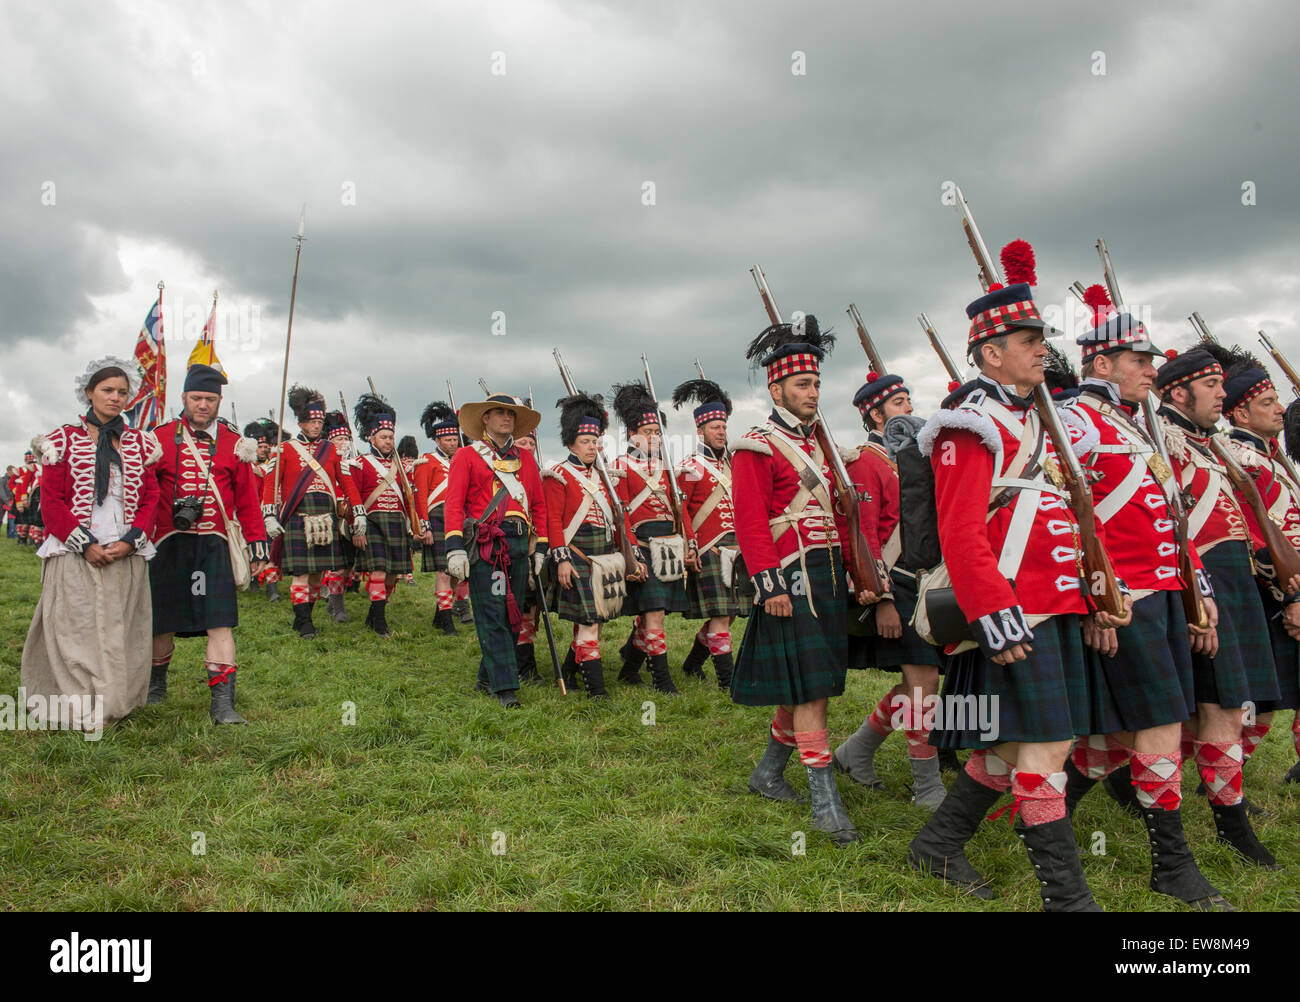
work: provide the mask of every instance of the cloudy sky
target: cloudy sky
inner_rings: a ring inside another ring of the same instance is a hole
[[[782,310],[812,312],[845,335],[824,372],[823,405],[839,437],[861,437],[849,400],[868,368],[844,311],[855,300],[891,368],[908,378],[921,413],[934,407],[947,384],[914,319],[925,310],[956,355],[965,341],[964,305],[980,291],[945,183],[961,184],[991,248],[1020,236],[1038,250],[1039,304],[1078,325],[1067,284],[1100,279],[1093,241],[1105,236],[1127,301],[1148,310],[1156,343],[1180,348],[1192,338],[1184,317],[1198,309],[1223,340],[1251,342],[1261,326],[1300,364],[1298,124],[1292,105],[1300,80],[1292,49],[1300,16],[1289,2],[1050,5],[597,2],[431,3],[10,2],[0,7],[0,125],[8,141],[0,166],[0,289],[3,293],[0,454],[15,461],[32,435],[76,414],[71,381],[92,357],[129,354],[160,279],[164,281],[171,410],[178,406],[185,359],[219,289],[219,353],[232,378],[224,409],[244,422],[277,408],[299,208],[307,211],[289,378],[353,400],[371,375],[408,431],[450,378],[460,403],[478,394],[477,380],[544,403],[544,455],[559,458],[553,402],[562,392],[550,353],[558,345],[586,390],[637,377],[646,350],[662,398],[700,363],[736,397],[738,422],[751,423],[766,410],[763,379],[746,368],[743,347],[766,324],[747,269],[760,262]],[[668,429],[690,433],[685,412]]]

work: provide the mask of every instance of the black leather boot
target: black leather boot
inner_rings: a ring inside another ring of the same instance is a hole
[[[1079,771],[1071,758],[1067,757],[1063,770],[1067,776],[1067,784],[1065,794],[1067,816],[1072,818],[1075,810],[1080,801],[1096,784],[1099,780],[1094,779]]]
[[[719,688],[725,691],[729,690],[734,667],[733,656],[731,652],[712,656],[717,677],[717,684]]]
[[[379,637],[387,638],[391,636],[386,619],[386,611],[387,599],[383,600],[372,600],[370,612],[369,625]]]
[[[748,786],[750,791],[764,797],[778,801],[795,802],[807,802],[806,798],[799,795],[784,777],[784,769],[794,749],[792,746],[783,744],[769,735],[768,744],[762,757],[749,777]]]
[[[697,638],[694,641],[692,648],[682,664],[682,669],[685,675],[702,680],[706,677],[702,667],[709,655],[708,647]]]
[[[158,704],[165,701],[167,693],[167,675],[169,664],[159,666],[152,666],[147,696],[147,704]]]
[[[523,683],[535,685],[544,685],[545,681],[541,677],[537,670],[534,645],[530,643],[516,645],[515,649],[519,680]]]
[[[646,659],[645,654],[633,645],[634,629],[619,651],[622,662],[622,667],[618,677],[619,681],[633,685],[645,684],[639,673]]]
[[[233,701],[234,672],[230,672],[224,680],[214,684],[210,682],[211,700],[210,714],[212,721],[215,725],[228,724],[243,724],[247,722],[234,710]],[[218,673],[209,672],[210,678]]]
[[[1136,818],[1141,819],[1143,811],[1132,782],[1130,765],[1126,763],[1106,776],[1101,782],[1104,789],[1125,811]]]
[[[1002,794],[976,781],[963,769],[954,781],[940,807],[909,845],[908,863],[915,870],[938,877],[977,897],[988,900],[995,896],[987,881],[971,864],[964,853],[964,848],[990,809]]]
[[[1039,885],[1044,912],[1098,912],[1102,910],[1095,902],[1083,874],[1077,844],[1069,817],[1045,824],[1032,826],[1017,826],[1017,833],[1025,845]]]
[[[1144,810],[1143,817],[1151,846],[1152,866],[1150,888],[1154,891],[1175,897],[1202,911],[1237,911],[1201,873],[1186,841],[1179,809],[1167,810],[1149,808]]]
[[[679,690],[674,686],[668,666],[667,653],[652,656],[650,660],[652,677],[652,685],[655,690],[667,694],[678,694]]]
[[[458,618],[461,623],[473,623],[473,617],[468,599],[454,600],[452,612],[454,616]]]
[[[293,605],[294,617],[293,627],[300,637],[304,639],[310,639],[315,637],[316,633],[311,616],[311,603],[298,603]]]
[[[585,688],[590,699],[609,699],[609,694],[605,687],[602,662],[599,658],[583,662],[579,667],[583,676]]]
[[[445,635],[457,635],[458,631],[455,625],[452,609],[437,609],[433,621],[433,625],[436,629],[440,629]]]
[[[510,690],[494,694],[500,706],[507,709],[520,709],[522,704],[518,701],[516,690]]]
[[[837,845],[848,845],[862,837],[849,818],[843,806],[835,781],[833,769],[829,765],[822,767],[806,766],[809,782],[814,827],[828,834]]]
[[[957,773],[963,771],[963,764],[954,749],[944,748],[940,748],[938,756],[941,772],[946,773]]]
[[[1274,870],[1282,869],[1268,849],[1258,840],[1250,821],[1244,803],[1230,806],[1217,805],[1212,803],[1211,807],[1215,821],[1217,841],[1230,846],[1244,859],[1265,869]]]

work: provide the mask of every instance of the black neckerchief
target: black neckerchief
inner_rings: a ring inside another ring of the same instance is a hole
[[[1269,455],[1269,450],[1266,442],[1254,433],[1242,428],[1234,427],[1229,433],[1229,437],[1235,440],[1243,442],[1251,446],[1264,455]]]
[[[726,451],[725,447],[721,450],[715,450],[702,441],[698,445],[697,452],[701,455],[716,462],[723,462],[726,456]]]
[[[873,430],[868,433],[867,439],[868,443],[878,445],[887,450],[886,444],[881,433]]]
[[[121,456],[113,443],[114,438],[120,439],[125,427],[124,421],[120,414],[107,422],[101,422],[91,407],[85,416],[85,422],[98,428],[99,432],[96,450],[95,477],[95,494],[96,504],[102,504],[107,496],[110,477],[110,464],[116,464],[122,470]]]
[[[1032,397],[1027,398],[1018,396],[1012,387],[1008,387],[982,373],[976,379],[978,389],[984,390],[986,394],[1004,404],[1024,410],[1030,410],[1034,408],[1034,401]]]
[[[371,449],[371,454],[385,461],[392,461],[395,454],[395,450],[388,454],[384,454],[381,452],[372,444]]]
[[[781,408],[774,407],[769,417],[770,421],[782,428],[805,439],[813,438],[815,424],[809,425],[804,425],[796,421],[792,423],[781,416]],[[791,412],[785,411],[792,416]]]
[[[508,436],[505,443],[499,447],[490,435],[485,434],[482,439],[497,456],[502,459],[519,459],[519,454],[517,444],[513,436]]]
[[[1207,429],[1199,427],[1195,422],[1174,407],[1167,405],[1162,405],[1159,410],[1159,414],[1167,419],[1173,424],[1193,436],[1202,439],[1207,439],[1213,434],[1214,429]]]
[[[574,453],[570,452],[566,461],[570,464],[581,469],[585,472],[589,473],[594,467],[594,462],[590,464],[583,463]]]

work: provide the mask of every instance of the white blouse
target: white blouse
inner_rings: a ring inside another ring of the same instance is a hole
[[[110,476],[108,492],[103,502],[95,504],[92,513],[90,531],[101,546],[105,547],[119,540],[132,527],[125,521],[121,469],[115,464],[110,464],[109,471]],[[46,558],[71,553],[56,537],[49,535],[37,552],[37,557]],[[149,561],[157,552],[152,542],[147,540],[135,552]]]

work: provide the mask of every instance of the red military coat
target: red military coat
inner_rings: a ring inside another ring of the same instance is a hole
[[[719,455],[702,442],[695,452],[684,458],[677,468],[676,478],[683,496],[685,513],[691,533],[697,541],[701,554],[735,534],[734,484],[731,462],[725,450]],[[716,501],[708,511],[701,514],[716,496]]]
[[[486,439],[458,449],[451,461],[445,503],[445,533],[449,550],[462,548],[463,522],[466,517],[480,518],[501,485],[494,470],[478,449],[482,449],[494,455],[500,455]],[[531,528],[541,552],[546,551],[548,527],[546,506],[538,465],[532,453],[526,449],[513,445],[506,453],[520,462],[514,476],[525,491],[523,505],[508,494],[498,508],[504,516],[524,519]]]
[[[206,432],[216,435],[215,448],[210,440],[206,444],[196,438],[196,445],[210,466],[211,480],[207,485],[181,436],[183,416],[154,429],[161,448],[161,455],[155,467],[159,490],[154,542],[159,542],[178,531],[172,523],[172,503],[176,496],[204,494],[205,502],[202,516],[190,533],[226,535],[225,525],[214,498],[218,491],[228,516],[239,522],[247,543],[264,542],[266,538],[253,467],[256,456],[256,442],[231,431],[216,420]]]
[[[1226,473],[1210,451],[1209,435],[1173,408],[1167,406],[1159,409],[1164,423],[1167,450],[1179,485],[1194,500],[1189,515],[1189,534],[1201,555],[1220,543],[1229,540],[1249,542],[1250,538],[1245,517],[1236,499]]]
[[[265,476],[261,483],[261,498],[264,511],[279,518],[279,513],[275,510],[277,477],[274,473],[275,466],[283,463],[283,468],[279,476],[280,499],[282,503],[288,499],[304,470],[311,467],[303,460],[303,452],[313,456],[321,442],[308,442],[300,438],[279,445],[273,452],[269,468],[272,475]],[[325,477],[313,471],[305,493],[317,492],[331,495],[335,500],[346,498],[355,510],[361,505],[362,500],[349,472],[333,444],[329,443],[323,458],[316,460]]]
[[[619,548],[613,535],[614,531],[624,531],[631,546],[636,546],[635,538],[624,526],[616,527],[607,520],[601,505],[595,498],[601,498],[613,517],[614,506],[602,479],[593,466],[587,468],[571,453],[567,459],[542,471],[542,480],[548,524],[547,537],[553,550],[568,545],[565,529],[574,518],[588,496],[594,497],[580,524],[606,530],[606,536]],[[560,561],[568,557],[556,557]]]
[[[1019,449],[1027,426],[1038,427],[1032,407],[989,379],[980,376],[976,388],[955,409],[938,411],[917,436],[922,455],[929,456],[934,473],[940,543],[957,602],[969,623],[991,622],[996,629],[1009,618],[1023,622],[1024,617],[1087,613],[1088,609],[1081,588],[1082,563],[1078,540],[1078,524],[1062,493],[1042,471],[1025,470],[1033,486],[1008,492],[1012,503],[997,508],[988,519],[990,496],[996,478],[1003,479]],[[1042,456],[1057,462],[1051,439],[1040,429]],[[1026,530],[1011,534],[1013,519]]]
[[[859,503],[860,524],[873,556],[878,560],[882,559],[885,547],[897,530],[900,520],[900,488],[897,467],[889,455],[879,434],[873,432],[854,458],[845,457],[850,479],[869,499]]]
[[[1118,576],[1134,591],[1177,591],[1187,586],[1179,574],[1174,518],[1165,492],[1175,490],[1172,478],[1164,486],[1156,482],[1150,467],[1159,458],[1139,414],[1120,400],[1112,384],[1096,380],[1085,381],[1080,396],[1064,408],[1062,412],[1083,427],[1090,447],[1082,461],[1084,466],[1100,477],[1091,485],[1096,514],[1105,527],[1106,548]],[[1191,554],[1194,567],[1203,567],[1194,545]]]
[[[737,540],[747,569],[755,583],[761,601],[789,591],[781,576],[774,573],[799,560],[800,552],[818,548],[839,548],[847,530],[847,518],[838,508],[830,490],[823,497],[810,496],[800,513],[790,510],[800,487],[799,471],[780,450],[785,445],[808,456],[814,469],[819,469],[827,484],[833,486],[833,472],[812,435],[811,427],[806,436],[792,414],[775,408],[765,424],[751,429],[732,443],[733,498]]]
[[[46,531],[78,553],[95,540],[90,532],[95,496],[96,443],[91,439],[86,421],[83,417],[79,424],[66,424],[33,441],[33,447],[41,457],[44,470],[41,480],[41,510]],[[124,428],[119,441],[118,452],[121,459],[123,518],[131,527],[121,539],[139,549],[149,538],[155,524],[159,487],[152,467],[159,459],[162,451],[153,432]]]
[[[418,507],[429,517],[436,508],[445,504],[448,481],[452,459],[445,456],[440,449],[436,449],[421,456],[415,463],[413,488],[416,492]]]

